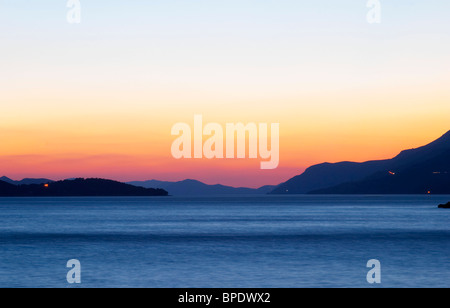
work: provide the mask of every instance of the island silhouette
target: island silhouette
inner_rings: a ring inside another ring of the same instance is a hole
[[[80,196],[168,196],[168,192],[162,189],[147,188],[139,187],[111,180],[93,178],[89,179],[78,178],[71,180],[66,180],[53,182],[49,181],[45,183],[33,184],[15,185],[4,181],[0,181],[0,196],[5,197],[57,197]]]
[[[219,184],[211,185],[206,184],[197,180],[189,179],[175,182],[154,180],[144,181],[138,181],[128,182],[128,184],[149,188],[161,188],[167,190],[171,195],[178,196],[218,195],[263,195],[273,190],[277,186],[271,185],[266,185],[259,188],[233,187]]]

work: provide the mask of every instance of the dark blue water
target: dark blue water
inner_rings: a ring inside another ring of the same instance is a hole
[[[81,263],[82,287],[357,287],[373,287],[366,282],[368,259],[378,259],[381,263],[382,287],[450,287],[450,210],[437,209],[437,204],[450,201],[449,196],[265,196],[257,197],[233,197],[177,198],[0,198],[0,287],[74,287],[66,282],[66,264],[69,259],[78,259]]]

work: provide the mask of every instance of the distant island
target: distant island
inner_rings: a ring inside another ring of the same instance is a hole
[[[440,138],[429,144],[420,148],[403,151],[397,156],[391,159],[365,162],[361,163],[352,162],[326,163],[313,166],[307,169],[303,174],[299,175],[276,187],[270,194],[450,194],[450,130]]]
[[[263,195],[268,193],[273,190],[276,186],[268,185],[255,189],[251,188],[241,187],[237,188],[218,184],[214,185],[209,185],[199,181],[190,179],[174,182],[153,180],[145,181],[138,181],[128,182],[128,184],[148,188],[161,188],[167,190],[172,196],[196,196],[209,195],[207,196],[216,195]]]
[[[89,196],[168,196],[168,192],[162,189],[137,187],[132,185],[115,181],[103,179],[86,179],[78,178],[78,179],[58,181],[48,181],[44,183],[34,184],[21,184],[17,185],[0,180],[0,197],[56,197]]]
[[[23,185],[38,184],[42,184],[54,182],[55,181],[43,178],[25,178],[19,181],[16,181],[9,178],[5,176],[1,176],[3,177],[0,177],[0,181],[2,181],[15,185]]]

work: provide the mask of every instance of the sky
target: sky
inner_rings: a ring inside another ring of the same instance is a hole
[[[14,179],[26,177],[44,177],[55,179],[78,177],[103,177],[122,181],[155,179],[168,180],[198,179],[207,183],[254,187],[283,182],[311,165],[322,162],[361,161],[394,157],[402,150],[427,144],[449,130],[450,102],[450,1],[381,0],[381,24],[368,24],[366,16],[369,11],[364,0],[327,0],[305,1],[277,0],[179,1],[167,0],[117,1],[81,0],[81,24],[68,24],[66,17],[68,10],[65,0],[24,1],[20,0],[0,0],[0,173]],[[196,114],[202,115],[205,123],[280,123],[280,163],[276,170],[260,170],[260,159],[174,159],[171,154],[172,137],[170,128],[177,122],[192,124]]]

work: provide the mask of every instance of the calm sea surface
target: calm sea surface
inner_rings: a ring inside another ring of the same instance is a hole
[[[181,197],[153,198],[0,198],[0,287],[74,287],[66,282],[66,264],[69,259],[78,259],[81,263],[81,287],[345,287],[373,287],[366,282],[367,260],[378,259],[381,263],[382,287],[450,287],[450,210],[437,209],[437,204],[450,201],[449,196],[237,196],[186,198]]]

